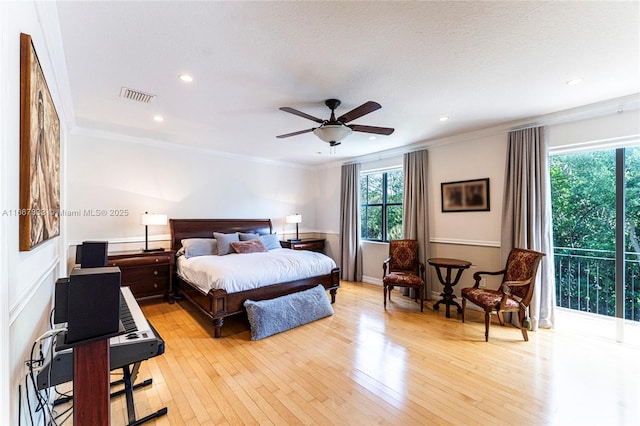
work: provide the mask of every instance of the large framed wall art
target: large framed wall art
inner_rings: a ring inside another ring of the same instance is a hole
[[[489,178],[480,179],[452,182],[441,183],[441,194],[442,212],[490,211],[489,184]]]
[[[60,234],[60,122],[39,61],[30,36],[26,34],[20,34],[20,185],[19,208],[19,251],[27,251]]]

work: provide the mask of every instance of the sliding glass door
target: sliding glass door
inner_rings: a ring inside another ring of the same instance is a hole
[[[616,318],[640,329],[640,147],[622,148],[552,156],[550,160],[554,229],[554,258],[556,274],[556,298],[558,306],[585,312]]]

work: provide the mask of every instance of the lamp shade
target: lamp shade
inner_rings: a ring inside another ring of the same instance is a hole
[[[294,223],[299,224],[297,223],[302,223],[302,216],[299,214],[295,214],[293,215],[287,215],[285,218],[285,222],[288,223]]]
[[[167,214],[146,213],[146,212],[140,216],[140,224],[145,226],[152,225],[158,225],[162,226],[167,224]]]
[[[316,136],[325,142],[329,143],[334,142],[340,142],[352,133],[352,129],[344,125],[337,125],[329,124],[314,129],[313,132]]]

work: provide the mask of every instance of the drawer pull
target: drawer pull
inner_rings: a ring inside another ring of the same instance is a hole
[[[158,271],[154,271],[154,275],[158,275]]]
[[[158,287],[157,283],[154,283],[153,286],[154,288],[158,288]]]

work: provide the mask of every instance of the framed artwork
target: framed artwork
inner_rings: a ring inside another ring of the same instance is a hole
[[[489,184],[489,178],[482,179],[442,183],[441,184],[441,194],[442,212],[490,211]]]
[[[26,34],[20,34],[20,177],[19,216],[19,251],[27,251],[60,234],[60,122],[40,64],[30,36]]]

